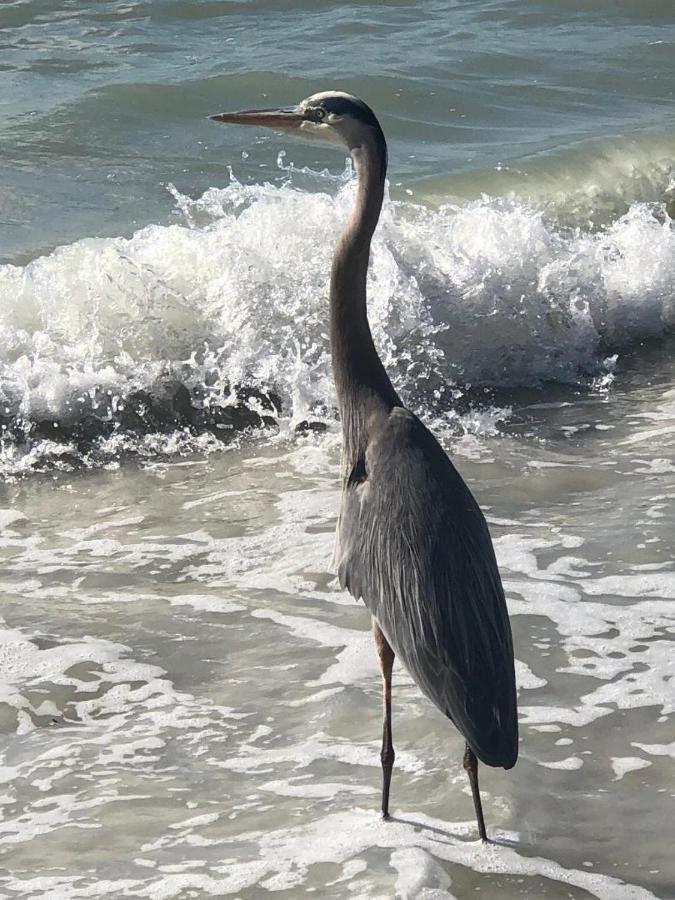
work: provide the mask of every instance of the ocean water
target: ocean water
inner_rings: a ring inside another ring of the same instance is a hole
[[[0,865],[2,897],[318,897],[419,900],[487,898],[675,898],[672,828],[675,766],[675,576],[673,558],[675,475],[675,12],[670,0],[506,0],[368,3],[241,0],[5,0],[0,9]],[[368,304],[376,343],[398,390],[439,435],[487,514],[501,567],[514,631],[520,709],[521,757],[512,772],[480,768],[490,846],[478,843],[459,736],[397,666],[394,678],[393,822],[379,820],[380,684],[367,611],[339,589],[330,568],[338,494],[339,436],[327,343],[327,282],[333,245],[355,195],[351,167],[343,152],[269,133],[215,126],[206,115],[227,109],[288,104],[326,87],[359,93],[377,110],[390,143],[389,187],[372,254]]]

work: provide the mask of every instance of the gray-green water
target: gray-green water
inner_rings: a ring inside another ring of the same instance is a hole
[[[0,892],[9,897],[316,896],[354,898],[673,898],[674,606],[675,407],[672,330],[675,323],[675,128],[673,124],[675,12],[670,1],[344,3],[9,0],[0,6],[0,261],[0,556]],[[341,152],[254,132],[216,127],[204,117],[221,109],[287,104],[328,86],[363,95],[380,114],[390,145],[390,192],[373,248],[369,293],[374,336],[397,387],[441,436],[485,510],[493,533],[513,621],[520,699],[521,757],[513,772],[480,770],[492,846],[479,845],[461,762],[462,740],[400,669],[395,673],[393,823],[378,820],[380,687],[366,611],[339,590],[330,573],[340,447],[326,339],[326,285],[333,243],[352,201],[353,186]],[[274,428],[235,436],[213,425],[236,385],[247,385],[250,406],[275,418]],[[296,434],[306,418],[327,426],[325,433]],[[140,396],[155,413],[131,416]],[[268,395],[282,410],[263,410]]]
[[[608,194],[618,189],[618,199],[662,200],[673,159],[673,8],[670,0],[586,0],[451,2],[337,3],[134,0],[9,2],[0,9],[2,196],[0,203],[0,260],[27,260],[41,250],[86,236],[127,234],[134,227],[171,219],[172,202],[162,185],[169,181],[191,194],[226,181],[228,164],[242,180],[280,179],[275,164],[280,139],[243,132],[217,133],[205,116],[221,109],[291,102],[324,87],[338,87],[366,97],[380,114],[391,143],[391,181],[425,194],[428,180],[447,197],[457,190],[474,197],[509,180],[509,170],[535,173],[532,180],[557,183],[568,172],[573,183],[584,181],[591,166]],[[299,144],[284,145],[296,163],[336,168],[336,152]]]

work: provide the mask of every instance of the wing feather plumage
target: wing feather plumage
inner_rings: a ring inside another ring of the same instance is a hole
[[[363,599],[393,648],[424,693],[454,722],[479,758],[489,765],[510,768],[516,762],[518,749],[516,695],[511,632],[502,585],[487,524],[473,496],[435,438],[411,411],[396,406],[372,433],[364,455],[354,466],[358,476],[346,479],[339,522],[337,559],[340,582],[358,599]]]

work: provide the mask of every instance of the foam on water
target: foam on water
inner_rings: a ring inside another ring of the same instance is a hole
[[[449,723],[428,704],[399,665],[395,675],[397,766],[393,822],[378,822],[380,680],[366,610],[339,591],[327,572],[333,540],[338,449],[310,443],[168,467],[164,473],[138,469],[73,478],[69,505],[46,508],[40,483],[25,482],[14,491],[23,500],[0,512],[0,548],[8,561],[2,577],[7,623],[0,628],[0,723],[8,736],[0,755],[0,834],[12,852],[1,887],[9,896],[124,897],[237,896],[246,892],[328,890],[345,897],[462,897],[479,886],[492,896],[586,896],[648,900],[667,882],[667,860],[646,807],[663,809],[668,797],[631,791],[667,789],[674,748],[667,716],[672,713],[672,585],[666,567],[605,565],[568,520],[573,507],[564,506],[564,530],[540,513],[515,519],[508,507],[491,519],[514,627],[523,743],[518,766],[509,774],[482,769],[482,789],[493,845],[478,844],[462,760],[462,742]],[[651,874],[615,855],[622,834],[598,835],[607,813],[636,808],[656,850],[639,854]],[[481,475],[494,465],[461,459],[462,467]],[[650,503],[663,495],[657,473]]]
[[[173,190],[182,224],[146,227],[128,238],[82,240],[26,265],[0,267],[0,413],[3,425],[2,462],[5,473],[35,466],[47,454],[57,466],[82,455],[91,462],[110,460],[131,447],[147,454],[193,449],[196,433],[208,427],[217,435],[205,449],[265,414],[284,429],[307,419],[331,420],[334,401],[327,338],[327,281],[333,245],[353,200],[354,186],[348,171],[338,180],[325,173],[300,173],[315,191],[294,187],[292,170],[286,185],[243,185],[236,181],[193,200]],[[550,380],[572,381],[612,370],[610,354],[632,343],[666,333],[675,321],[675,231],[663,207],[638,203],[602,232],[566,231],[546,221],[541,210],[513,201],[484,198],[461,207],[445,205],[435,211],[412,203],[386,203],[374,244],[369,278],[370,312],[376,343],[399,391],[425,413],[458,420],[451,410],[453,385],[531,386]],[[221,420],[212,411],[249,405],[258,417]],[[146,434],[178,429],[170,444]],[[254,386],[254,394],[235,392],[240,385]],[[480,420],[465,426],[481,429]]]

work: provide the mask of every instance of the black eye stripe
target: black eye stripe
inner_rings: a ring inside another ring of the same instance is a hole
[[[339,117],[348,117],[364,124],[374,127],[379,127],[377,120],[372,111],[364,102],[355,98],[336,96],[331,96],[322,101],[322,106],[327,114],[329,113]]]
[[[379,124],[374,114],[364,102],[354,98],[335,96],[329,96],[318,103],[305,109],[304,118],[312,122],[321,123],[329,116],[334,116],[338,119],[348,118],[372,127],[379,128]]]

